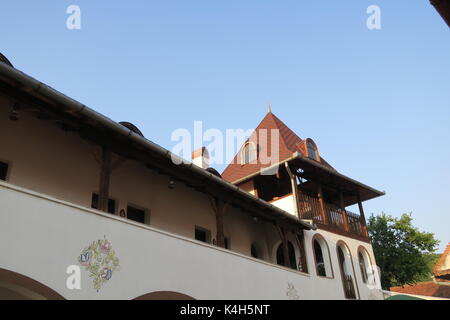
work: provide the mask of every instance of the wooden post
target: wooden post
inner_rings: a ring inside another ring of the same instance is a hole
[[[319,181],[318,186],[318,196],[320,209],[321,213],[322,221],[323,224],[327,224],[328,223],[326,213],[326,209],[323,197],[323,193],[321,184]]]
[[[339,193],[340,205],[343,221],[343,226],[345,231],[347,232],[349,231],[348,220],[347,212],[346,211],[344,201],[343,194],[342,190],[339,190]]]
[[[110,187],[111,163],[111,152],[103,146],[102,149],[102,154],[101,163],[99,188],[98,205],[98,209],[105,212],[108,212],[109,189]]]
[[[283,251],[283,258],[284,266],[288,267],[289,269],[290,265],[289,254],[288,247],[288,243],[286,233],[284,229],[278,225],[276,225],[278,231],[280,235],[281,241],[282,239]]]
[[[224,216],[226,204],[222,201],[217,199],[216,204],[217,202],[216,208],[217,206],[216,213],[216,236],[217,246],[224,248],[225,248],[224,227]]]
[[[363,231],[364,235],[368,237],[368,233],[365,216],[363,207],[360,195],[361,194],[357,193],[357,198],[359,210],[361,223],[362,223]]]
[[[294,211],[300,220],[301,219],[299,207],[299,192],[296,177],[297,176],[293,174],[287,162],[285,164],[286,170],[290,178],[294,205]]]
[[[225,248],[224,226],[224,217],[227,205],[227,203],[222,200],[210,196],[209,198],[212,206],[215,213],[216,221],[216,242],[215,244],[220,247]]]
[[[290,264],[289,253],[288,249],[288,245],[287,236],[285,231],[282,227],[281,229],[282,235],[283,248],[283,252],[284,264],[286,267],[291,267]]]
[[[299,249],[300,255],[301,272],[308,273],[308,269],[307,264],[306,255],[304,243],[304,233],[302,229],[299,232],[295,233],[295,238],[296,238]]]

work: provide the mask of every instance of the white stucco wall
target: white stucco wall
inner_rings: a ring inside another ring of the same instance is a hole
[[[342,292],[338,281],[317,278],[314,274],[308,275],[270,264],[235,253],[165,232],[140,224],[114,216],[76,206],[7,184],[0,182],[0,253],[0,267],[20,273],[44,284],[68,299],[131,299],[150,292],[159,291],[174,291],[189,295],[197,299],[287,299],[288,285],[292,283],[300,299],[342,299]],[[110,241],[120,261],[120,270],[115,272],[112,277],[98,292],[93,289],[88,273],[82,268],[82,290],[68,290],[66,286],[66,270],[68,266],[77,264],[77,258],[83,249],[92,242],[105,237]],[[373,296],[378,293],[374,289]]]
[[[294,198],[292,195],[288,195],[277,200],[274,200],[270,202],[270,203],[295,216],[297,216],[297,214],[295,212],[295,205]]]
[[[176,271],[171,266],[188,269],[179,273],[188,278],[198,273],[208,275],[209,282],[193,277],[200,284],[174,277],[182,282],[188,281],[188,285],[179,287],[180,292],[199,298],[252,298],[251,293],[256,292],[254,298],[287,297],[277,291],[278,286],[286,286],[287,279],[302,286],[301,298],[339,299],[344,296],[337,266],[335,243],[342,239],[348,244],[355,265],[356,279],[360,276],[357,264],[357,249],[360,245],[365,246],[374,262],[373,253],[369,244],[323,231],[309,231],[305,232],[307,260],[309,275],[264,263],[241,255],[250,256],[251,244],[255,244],[264,260],[276,264],[276,251],[281,241],[275,226],[256,220],[238,208],[230,207],[227,211],[224,222],[224,234],[230,241],[231,250],[237,254],[187,240],[194,238],[195,225],[210,230],[214,239],[216,232],[215,217],[207,196],[177,182],[174,189],[168,189],[169,178],[147,168],[143,164],[129,160],[122,162],[111,174],[110,197],[117,201],[117,213],[131,204],[148,210],[151,228],[113,216],[89,210],[92,192],[98,192],[100,168],[95,156],[99,154],[99,148],[82,139],[75,132],[64,132],[49,122],[35,119],[28,112],[21,112],[19,121],[8,121],[9,109],[1,107],[4,102],[0,96],[0,160],[9,162],[10,166],[8,181],[0,194],[0,201],[9,204],[0,208],[1,229],[0,239],[7,255],[2,256],[0,266],[24,274],[44,283],[69,298],[85,297],[96,298],[99,294],[66,292],[59,281],[66,276],[57,269],[72,263],[84,246],[107,235],[114,245],[121,246],[128,270],[132,270],[135,278],[123,278],[132,283],[136,282],[143,293],[151,292],[155,287],[169,289],[175,286],[168,280],[158,279],[140,283],[141,272],[148,274],[151,269],[161,278]],[[233,296],[231,285],[240,283],[231,281],[227,290],[216,293],[201,290],[205,284],[216,281],[198,263],[218,269],[227,274],[222,265],[227,266],[232,270],[243,270],[236,277],[247,277],[250,273],[256,277],[248,277],[248,288],[242,289],[245,294]],[[321,233],[328,241],[335,275],[332,279],[316,277],[311,240],[316,232]],[[261,293],[260,286],[251,281],[257,281],[274,286],[274,293]],[[285,210],[289,212],[289,204],[293,206],[292,196],[278,200],[285,203]],[[370,291],[361,288],[360,297],[365,300],[370,297]],[[295,247],[297,258],[299,253],[295,239],[289,234],[289,239]],[[134,269],[133,263],[147,265],[148,269]],[[58,262],[47,256],[48,251],[63,261]],[[151,260],[163,259],[154,269]],[[130,298],[138,296],[134,290],[124,297]],[[263,277],[274,277],[275,283],[265,281]],[[200,286],[189,291],[183,290],[190,286]],[[173,236],[156,230],[162,230],[182,237]],[[170,253],[170,257],[161,253],[163,249]],[[118,293],[110,293],[109,297],[118,297]],[[121,158],[114,154],[113,163]],[[30,195],[34,191],[44,196]],[[166,267],[171,272],[161,273]],[[16,186],[22,188],[24,192],[16,190]],[[46,198],[59,199],[52,202]],[[278,283],[283,278],[283,284]]]

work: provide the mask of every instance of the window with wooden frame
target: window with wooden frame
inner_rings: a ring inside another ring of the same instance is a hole
[[[316,147],[315,146],[311,141],[307,141],[307,147],[308,157],[314,160],[318,160]]]
[[[148,210],[134,205],[128,204],[127,207],[127,219],[137,222],[145,224],[150,224],[149,219]]]
[[[96,193],[92,193],[91,202],[91,208],[96,209],[98,209],[99,205],[99,195]],[[115,214],[116,210],[116,200],[109,198],[108,201],[108,213]]]
[[[195,226],[195,239],[206,243],[211,243],[211,231],[201,227],[197,226]]]
[[[9,164],[6,162],[0,161],[0,180],[7,181],[8,177],[9,169]]]

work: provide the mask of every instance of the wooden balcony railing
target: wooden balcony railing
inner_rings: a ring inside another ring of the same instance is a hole
[[[349,212],[351,211],[346,211],[347,213],[347,218],[348,222],[349,232],[361,235],[366,235],[364,229],[365,224],[362,220],[361,216],[355,213]]]
[[[299,193],[299,209],[301,218],[305,219],[312,220],[317,223],[324,224],[325,222],[322,217],[321,212],[320,206],[319,199],[312,197],[302,193]]]
[[[334,206],[330,204],[326,204],[325,206],[326,214],[327,214],[329,218],[328,220],[330,225],[332,225],[340,229],[344,229],[344,222],[342,213],[341,209]]]
[[[300,192],[299,195],[299,205],[300,217],[303,219],[313,220],[317,224],[327,226],[337,230],[344,231],[362,237],[367,238],[367,234],[365,230],[365,223],[360,215],[346,210],[347,224],[344,223],[344,215],[342,209],[332,204],[325,203],[324,207],[325,213],[325,222],[321,210],[320,202],[318,198],[310,196]],[[346,231],[346,224],[348,229]]]

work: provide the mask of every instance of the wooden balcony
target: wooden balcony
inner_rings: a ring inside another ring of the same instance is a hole
[[[312,220],[319,228],[352,237],[364,241],[368,241],[368,237],[366,225],[364,218],[357,214],[341,208],[333,204],[324,202],[321,204],[320,198],[313,197],[300,192],[299,193],[299,214],[301,219]]]

